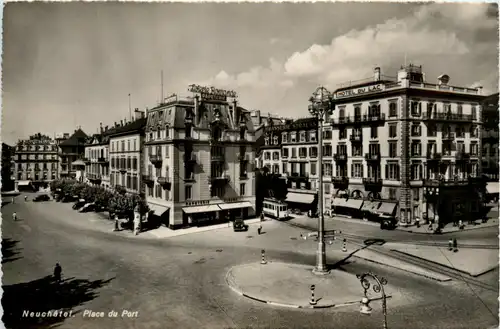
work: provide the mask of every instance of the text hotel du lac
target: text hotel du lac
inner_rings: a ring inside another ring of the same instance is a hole
[[[116,318],[120,317],[123,318],[137,318],[139,312],[126,310],[118,311],[112,310],[108,312],[98,312],[90,310],[84,310],[81,317],[88,318],[105,318],[103,317]],[[58,310],[42,312],[36,312],[27,310],[23,310],[22,317],[27,318],[39,318],[58,317],[65,318],[74,317],[75,315],[72,310],[68,311],[64,311]]]

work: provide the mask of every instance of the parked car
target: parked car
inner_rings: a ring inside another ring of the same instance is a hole
[[[46,194],[42,194],[40,195],[39,195],[34,198],[33,197],[33,202],[37,202],[50,201],[50,196]]]
[[[249,226],[247,224],[246,225],[242,219],[237,219],[234,221],[233,228],[234,232],[247,231],[248,231]]]
[[[396,219],[392,217],[384,215],[380,215],[380,229],[384,229],[393,230],[396,228]]]
[[[86,212],[95,211],[96,208],[94,203],[86,203],[80,210],[79,208],[79,212]]]
[[[75,210],[79,209],[85,205],[86,203],[87,202],[83,199],[80,199],[71,207]]]

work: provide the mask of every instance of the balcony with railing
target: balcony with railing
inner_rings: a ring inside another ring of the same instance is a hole
[[[412,81],[411,83],[410,81],[410,87],[413,88],[418,88],[430,90],[434,90],[447,91],[458,93],[470,94],[475,95],[480,95],[480,93],[479,89],[475,88],[459,87],[447,85],[439,84],[425,83]]]
[[[109,163],[109,159],[105,157],[99,157],[98,160],[99,163]]]
[[[380,153],[366,153],[365,156],[365,160],[369,162],[380,162],[381,158],[381,157]]]
[[[445,187],[462,186],[469,185],[470,181],[468,178],[461,178],[458,177],[454,178],[447,178],[427,179],[423,179],[423,186],[426,187]]]
[[[338,125],[353,125],[358,124],[379,123],[383,123],[386,118],[384,113],[371,114],[367,114],[350,116],[346,116],[337,118],[332,118],[330,121],[331,124],[335,126]]]
[[[161,166],[163,159],[162,155],[161,154],[157,154],[155,155],[149,155],[149,159],[152,164],[157,168]]]
[[[337,153],[335,154],[334,155],[334,160],[337,162],[343,162],[347,161],[348,157],[348,155],[343,153]]]
[[[473,116],[469,114],[446,113],[437,112],[433,112],[425,111],[422,120],[427,121],[442,121],[447,122],[445,121],[458,122],[472,122],[473,120]]]
[[[149,174],[142,174],[142,180],[144,183],[149,185],[150,184],[154,183],[154,180],[152,175],[148,173]]]
[[[356,143],[362,142],[363,139],[362,134],[351,134],[350,137],[350,141],[353,142],[358,142]]]
[[[208,178],[210,179],[208,179],[210,183],[228,183],[230,180],[230,175],[225,173],[214,173],[213,175]]]
[[[426,156],[427,162],[437,162],[441,160],[442,158],[442,157],[441,153],[431,152],[427,152]]]
[[[382,180],[381,178],[375,177],[371,177],[367,178],[363,178],[362,181],[366,191],[375,192],[380,192],[382,189],[382,184],[383,186]]]
[[[335,189],[339,189],[343,190],[347,188],[349,184],[349,178],[346,176],[335,176],[337,177],[332,177],[332,181]]]
[[[222,153],[211,153],[211,154],[210,158],[212,162],[224,162],[225,160],[225,155]]]
[[[453,132],[449,132],[447,133],[443,132],[442,136],[442,140],[445,141],[450,141],[455,139],[455,134]]]
[[[168,177],[159,177],[158,176],[157,181],[164,189],[166,189],[170,190],[171,186],[170,178]]]
[[[458,161],[466,161],[470,160],[470,154],[463,151],[457,151],[455,155],[455,160]]]

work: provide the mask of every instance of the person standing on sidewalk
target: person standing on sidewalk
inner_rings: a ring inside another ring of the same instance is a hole
[[[418,228],[420,228],[420,218],[418,217],[415,218],[416,226]]]
[[[26,203],[27,201],[28,196],[26,196],[25,194],[24,199]]]
[[[12,216],[14,221],[17,221],[17,214],[15,211]]]
[[[262,224],[260,223],[259,222],[259,226],[257,230],[258,231],[258,235],[261,235],[262,228]]]

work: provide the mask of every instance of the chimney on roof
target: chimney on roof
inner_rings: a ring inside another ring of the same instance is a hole
[[[381,79],[381,72],[380,67],[375,67],[374,70],[374,81],[380,81]]]
[[[120,126],[123,126],[123,120],[120,120]]]
[[[108,126],[106,125],[104,129],[105,132],[109,131],[108,130]]]

